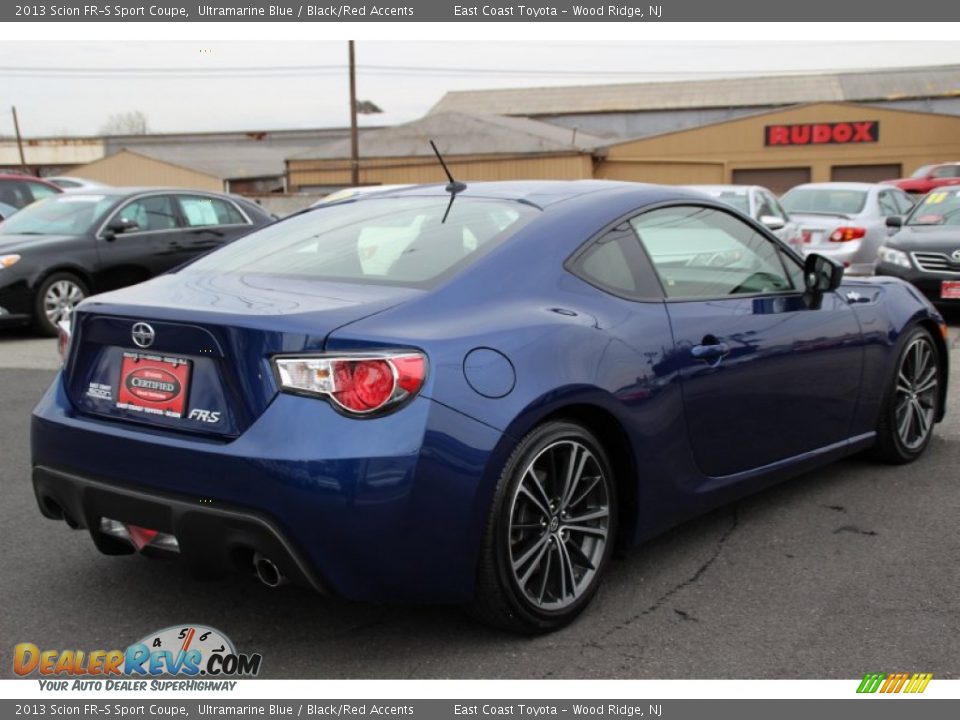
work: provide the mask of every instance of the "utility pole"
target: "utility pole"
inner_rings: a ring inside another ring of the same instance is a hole
[[[21,168],[24,173],[28,172],[26,164],[21,134],[16,109],[13,105],[12,112],[14,125],[19,154]]]
[[[351,182],[352,186],[359,186],[359,162],[358,139],[357,112],[355,55],[354,40],[348,41],[349,51],[349,77],[350,99],[351,145]]]

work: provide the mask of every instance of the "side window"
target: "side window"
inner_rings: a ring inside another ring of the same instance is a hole
[[[31,192],[34,199],[36,200],[47,197],[51,195],[58,194],[56,190],[44,184],[33,182],[26,182]]]
[[[203,227],[221,225],[231,225],[246,224],[245,219],[237,209],[229,202],[216,198],[197,196],[180,196],[179,201],[184,216],[189,227]]]
[[[894,192],[893,195],[902,215],[906,215],[913,209],[915,202],[910,196],[903,192]]]
[[[128,204],[118,213],[117,217],[133,220],[138,226],[136,232],[167,230],[178,227],[177,215],[170,196],[161,195],[148,197],[136,200]]]
[[[945,178],[956,177],[954,167],[950,166],[942,166],[935,169],[931,174],[932,177],[937,178]]]
[[[630,220],[653,264],[668,298],[710,298],[789,291],[795,287],[784,267],[781,249],[773,242],[730,214],[710,208],[691,206],[678,206],[653,210]]]
[[[18,180],[7,180],[5,181],[0,181],[0,201],[15,208],[20,209],[34,201],[27,188],[26,184]]]
[[[901,214],[900,211],[892,196],[892,193],[888,191],[884,191],[879,194],[878,199],[880,211],[881,215],[887,217]]]
[[[757,198],[758,203],[756,216],[758,220],[760,217],[776,215],[767,197],[762,193],[758,193]]]
[[[769,193],[763,192],[762,194],[767,203],[768,203],[771,210],[771,214],[781,219],[785,222],[788,220],[786,213],[776,198]]]
[[[629,225],[625,223],[606,233],[575,257],[567,267],[574,273],[590,284],[612,294],[636,299],[658,297],[662,296],[655,277],[650,271],[649,264],[643,256],[635,235]]]

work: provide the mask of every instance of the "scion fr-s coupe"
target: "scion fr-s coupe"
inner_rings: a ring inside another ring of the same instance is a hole
[[[944,410],[947,374],[946,328],[936,310],[911,286],[896,278],[844,279],[837,263],[815,254],[803,260],[759,224],[716,200],[674,188],[586,181],[458,184],[403,189],[310,210],[259,230],[168,275],[83,301],[63,337],[64,367],[33,413],[33,482],[42,514],[88,530],[101,552],[177,555],[200,574],[240,568],[273,586],[289,580],[355,600],[465,603],[487,621],[527,633],[551,630],[570,622],[594,596],[615,546],[632,546],[687,518],[850,453],[869,450],[885,462],[908,463],[924,451]]]

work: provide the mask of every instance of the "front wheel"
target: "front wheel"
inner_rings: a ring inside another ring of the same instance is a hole
[[[911,462],[921,455],[932,438],[933,427],[940,410],[942,377],[943,371],[939,354],[930,333],[925,328],[915,328],[906,336],[896,364],[879,421],[874,455],[879,459],[892,464],[903,464]]]
[[[596,591],[612,552],[617,520],[616,486],[607,455],[598,440],[583,426],[569,422],[549,422],[533,430],[522,440],[506,464],[497,487],[482,550],[477,595],[473,608],[478,617],[501,628],[532,634],[552,631],[569,623],[584,609]]]

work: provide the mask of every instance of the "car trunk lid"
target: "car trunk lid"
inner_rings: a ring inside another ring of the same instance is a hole
[[[327,336],[335,329],[387,309],[422,292],[414,289],[252,275],[198,275],[186,273],[161,277],[147,283],[90,299],[76,311],[73,346],[63,377],[71,400],[80,413],[178,431],[232,438],[241,434],[267,407],[277,392],[269,361],[277,353],[322,352]]]

